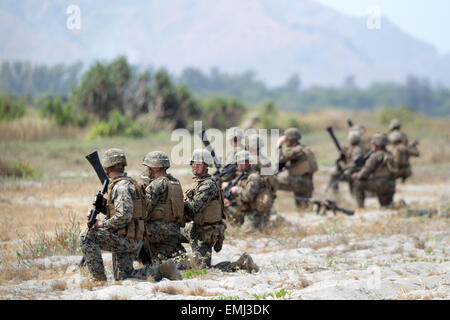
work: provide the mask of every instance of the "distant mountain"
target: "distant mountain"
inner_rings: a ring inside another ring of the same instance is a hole
[[[0,60],[30,60],[34,62],[53,64],[58,62],[69,63],[79,60],[90,63],[96,60],[112,59],[120,54],[126,54],[131,63],[156,67],[165,66],[172,72],[179,74],[185,67],[192,66],[206,71],[215,66],[226,72],[236,73],[249,69],[256,71],[260,79],[271,85],[283,83],[294,73],[299,73],[303,85],[341,85],[345,76],[354,75],[358,85],[367,85],[373,81],[384,80],[403,82],[407,74],[428,77],[432,82],[450,86],[450,55],[440,56],[434,47],[407,34],[383,16],[380,30],[369,30],[366,26],[366,18],[356,18],[343,15],[335,10],[311,0],[194,0],[106,1],[70,0],[66,1],[4,0],[0,4]],[[70,30],[65,26],[69,15],[65,11],[72,4],[78,5],[81,11],[81,30]]]

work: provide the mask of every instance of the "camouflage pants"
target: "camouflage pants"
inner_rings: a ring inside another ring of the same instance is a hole
[[[183,253],[183,254],[171,259],[175,262],[179,270],[195,269],[216,268],[224,272],[233,272],[237,271],[237,263],[235,262],[224,261],[219,263],[215,265],[211,265],[212,253],[213,246],[203,242],[203,235],[199,228],[194,225],[190,232],[190,242],[192,250],[192,254]]]
[[[239,226],[240,226],[244,223],[245,219],[245,215],[241,210],[240,212],[239,207],[235,202],[233,205],[233,203],[229,206],[225,206],[224,209],[227,220],[232,224],[230,225]]]
[[[337,192],[339,189],[339,182],[344,181],[348,183],[350,192],[351,194],[353,191],[353,182],[351,178],[349,178],[349,174],[350,173],[346,172],[345,173],[341,171],[335,166],[332,171],[330,177],[328,185],[327,189],[328,188],[330,188],[333,192]]]
[[[270,220],[270,216],[271,212],[270,211],[262,213],[259,212],[255,210],[253,211],[249,211],[245,212],[245,221],[242,226],[242,229],[246,232],[260,231],[267,225],[269,220]]]
[[[364,208],[365,192],[371,192],[375,193],[378,199],[380,206],[388,206],[393,203],[393,199],[395,192],[395,180],[387,178],[380,177],[378,178],[373,178],[365,180],[355,180],[354,187],[355,197],[360,208]]]
[[[162,278],[158,268],[150,266],[135,270],[133,267],[133,263],[137,255],[139,249],[142,243],[134,240],[127,239],[102,228],[89,230],[85,239],[83,231],[80,242],[80,246],[85,258],[86,264],[92,278],[96,280],[106,280],[105,270],[101,253],[102,250],[112,252],[113,268],[114,280],[123,280],[131,277],[141,279],[146,279],[150,276],[157,281]]]
[[[182,242],[189,242],[181,233],[179,225],[175,223],[162,220],[147,222],[146,225],[146,231],[144,239],[144,244],[142,250],[147,251],[146,253],[151,259],[151,265],[159,265],[164,260],[170,259],[187,251],[183,248]]]
[[[295,197],[311,198],[314,188],[312,178],[305,176],[289,176],[285,177],[277,177],[279,184],[278,190],[293,191]],[[298,200],[300,199],[295,198],[295,202],[297,207],[303,207],[305,202]]]
[[[407,178],[409,178],[412,174],[411,166],[403,166],[405,167],[401,167],[398,169],[397,178],[399,178],[403,181],[401,182],[405,182]]]

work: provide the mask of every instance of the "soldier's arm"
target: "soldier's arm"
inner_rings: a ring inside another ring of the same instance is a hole
[[[147,212],[151,212],[158,203],[161,200],[165,200],[166,197],[167,199],[167,195],[168,187],[166,181],[163,179],[155,179],[148,185],[145,191],[145,203]]]
[[[244,202],[250,202],[254,200],[258,193],[261,187],[261,183],[260,178],[258,175],[253,174],[249,176],[249,177],[245,188],[239,187],[236,190],[236,195]]]
[[[419,157],[420,156],[420,152],[418,150],[416,146],[409,146],[408,148],[408,152],[409,156]]]
[[[123,228],[131,221],[133,214],[133,195],[136,196],[136,191],[134,186],[132,183],[125,181],[119,181],[113,189],[111,193],[111,200],[113,201],[116,212],[114,216],[109,219],[105,219],[103,222],[103,227],[107,229],[118,230]]]
[[[280,151],[280,158],[279,162],[284,163],[288,161],[302,161],[307,159],[306,154],[299,148],[295,147],[293,148],[288,148],[288,149],[284,151]]]
[[[219,195],[216,184],[213,180],[208,180],[203,181],[205,182],[199,187],[198,191],[192,198],[185,201],[185,206],[189,209],[185,212],[187,212],[188,218],[193,219],[190,214],[194,215],[203,212],[204,210],[209,204],[212,200],[217,199]]]
[[[369,176],[376,168],[382,160],[382,154],[380,159],[380,154],[376,153],[373,153],[369,158],[361,170],[357,175],[357,179],[367,179]]]

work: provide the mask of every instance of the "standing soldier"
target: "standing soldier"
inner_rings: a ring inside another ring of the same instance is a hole
[[[233,200],[225,199],[225,205],[228,207],[234,207],[234,210],[240,213],[244,219],[242,227],[244,231],[251,232],[257,230],[261,231],[267,224],[269,220],[274,198],[273,192],[267,184],[267,180],[264,180],[258,171],[251,167],[250,160],[251,155],[248,151],[242,150],[236,154],[236,159],[239,175],[232,182],[233,186],[230,191]]]
[[[108,187],[105,206],[105,219],[101,221],[97,220],[94,225],[81,240],[80,245],[92,280],[106,281],[105,270],[101,254],[101,250],[113,252],[113,271],[115,280],[122,280],[130,277],[142,279],[146,279],[150,276],[157,281],[164,277],[174,280],[182,280],[181,275],[172,261],[167,261],[156,267],[148,266],[137,270],[133,269],[133,263],[141,248],[144,230],[144,221],[145,213],[143,196],[137,182],[126,174],[125,169],[127,162],[124,151],[114,148],[106,151],[103,158],[103,165],[108,176],[111,180]]]
[[[371,143],[373,152],[367,160],[362,169],[357,173],[353,173],[354,185],[354,192],[359,207],[364,209],[365,192],[368,191],[374,192],[377,196],[380,206],[384,207],[391,206],[395,192],[395,176],[397,172],[392,154],[385,149],[388,142],[387,138],[385,134],[375,134],[372,138]]]
[[[295,202],[297,207],[300,208],[304,206],[304,202],[298,199],[298,197],[311,198],[314,189],[313,182],[313,175],[318,169],[317,161],[314,154],[309,147],[303,146],[299,141],[301,137],[300,131],[296,128],[290,128],[285,131],[285,135],[281,137],[279,141],[280,157],[279,159],[280,169],[287,167],[289,173],[287,177],[278,177],[279,187],[280,190],[294,191]],[[286,150],[281,149],[283,144],[286,144]]]
[[[405,145],[408,145],[408,138],[406,134],[401,131],[402,124],[400,120],[396,118],[395,118],[391,120],[389,127],[389,136],[391,133],[398,132],[401,136],[401,143]]]
[[[401,178],[403,182],[412,175],[411,165],[410,164],[409,159],[411,156],[419,158],[420,154],[417,148],[418,141],[414,141],[412,145],[403,144],[403,137],[400,131],[394,131],[389,134],[389,138],[390,146],[388,146],[389,150],[393,155],[395,164],[396,164],[398,171],[397,178]]]
[[[217,252],[221,251],[225,235],[224,233],[226,226],[223,220],[225,216],[223,212],[223,194],[218,183],[208,172],[208,168],[214,164],[210,153],[206,150],[198,149],[193,152],[191,161],[191,165],[194,176],[194,182],[185,193],[185,202],[184,204],[187,221],[194,221],[190,236],[190,240],[194,257],[194,265],[192,265],[191,259],[187,259],[183,262],[178,261],[180,268],[187,268],[197,265],[201,268],[211,267],[212,247]],[[225,261],[213,266],[223,271],[232,272],[238,269],[245,269],[250,272],[254,270],[258,272],[258,268],[249,254],[245,253],[235,262],[231,262]]]
[[[146,207],[147,215],[145,230],[143,249],[145,253],[145,257],[150,257],[152,265],[158,265],[163,261],[185,252],[182,242],[189,242],[181,233],[180,228],[185,227],[185,222],[183,196],[183,191],[179,181],[166,171],[170,166],[169,156],[161,151],[154,151],[149,153],[145,156],[142,164],[147,167],[147,175],[151,180],[145,190]]]

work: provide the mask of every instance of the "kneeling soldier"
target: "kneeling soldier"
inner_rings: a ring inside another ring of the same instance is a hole
[[[151,257],[151,263],[156,266],[163,261],[185,252],[182,242],[189,242],[181,233],[180,228],[185,227],[185,222],[183,196],[183,191],[179,181],[166,171],[170,166],[169,158],[166,153],[159,151],[154,151],[147,154],[143,161],[143,165],[147,167],[147,174],[150,178],[150,182],[145,191],[147,217],[145,225],[144,245],[142,250],[144,250],[147,256]]]
[[[356,199],[359,207],[364,209],[365,192],[368,191],[374,192],[377,196],[381,207],[386,207],[392,204],[395,191],[395,177],[397,173],[397,169],[392,155],[386,148],[388,140],[385,134],[375,134],[372,139],[371,142],[373,152],[367,160],[364,166],[358,173],[354,173],[352,177],[354,180],[354,190]]]
[[[193,226],[190,235],[190,239],[193,255],[192,259],[186,259],[178,263],[179,268],[198,268],[213,267],[228,272],[233,272],[239,269],[245,269],[250,272],[259,270],[258,266],[254,263],[250,255],[245,253],[235,262],[225,261],[211,267],[212,247],[217,252],[221,251],[225,235],[225,230],[226,226],[224,223],[225,216],[223,210],[223,193],[218,183],[208,172],[208,167],[213,165],[213,159],[207,150],[196,149],[193,153],[191,161],[191,165],[194,176],[194,182],[185,193],[185,202],[184,204],[187,221],[193,221]]]
[[[124,151],[114,148],[106,151],[103,158],[103,165],[108,176],[111,180],[108,187],[105,208],[106,218],[102,221],[97,220],[94,225],[81,240],[81,249],[84,255],[86,264],[92,280],[106,281],[105,270],[101,254],[101,250],[111,251],[113,255],[113,271],[115,280],[123,280],[129,277],[143,279],[147,279],[149,276],[158,281],[164,277],[174,280],[181,280],[181,275],[172,261],[168,261],[156,267],[148,266],[137,270],[133,269],[133,263],[142,245],[144,229],[144,202],[142,193],[136,181],[128,176],[124,170],[127,163]]]

